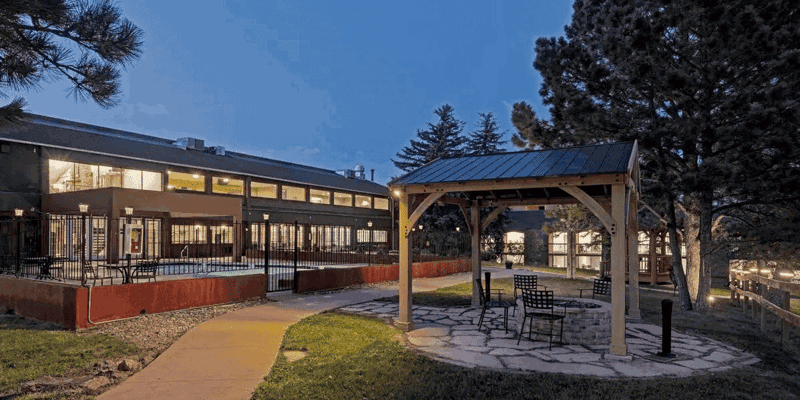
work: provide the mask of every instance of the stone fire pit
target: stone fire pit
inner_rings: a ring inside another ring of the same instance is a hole
[[[556,297],[554,301],[555,305],[554,310],[558,313],[562,313],[566,304],[566,316],[564,320],[563,340],[565,344],[600,345],[606,345],[610,343],[611,329],[611,304],[598,300],[588,299],[562,298]],[[517,310],[515,319],[510,321],[519,335],[523,316],[523,304],[520,297],[517,301]],[[549,321],[533,320],[533,330],[549,331]],[[549,340],[547,336],[535,334],[531,337],[535,340]],[[527,339],[528,332],[527,328],[528,322],[526,321],[524,338]],[[555,322],[553,330],[557,333],[559,322]]]

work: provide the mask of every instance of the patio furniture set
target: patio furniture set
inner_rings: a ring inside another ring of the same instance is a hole
[[[109,279],[113,286],[113,277],[101,272],[104,268],[106,271],[111,270],[115,272],[115,276],[122,276],[122,284],[129,284],[139,279],[156,280],[159,260],[144,260],[137,263],[133,263],[129,262],[116,265],[93,265],[89,260],[83,260],[82,267],[85,272],[83,275],[84,279],[82,283],[85,284],[89,279],[93,280],[95,286],[98,279],[103,283],[105,279]]]
[[[557,312],[553,291],[542,285],[545,290],[539,290],[538,275],[518,275],[514,274],[514,303],[502,300],[502,290],[497,290],[497,300],[487,299],[482,288],[480,279],[475,280],[478,290],[482,309],[478,325],[480,331],[487,310],[494,308],[504,308],[504,329],[508,332],[508,309],[513,307],[515,315],[517,306],[517,300],[521,299],[523,306],[523,317],[517,343],[518,345],[525,329],[525,323],[528,322],[528,339],[532,341],[532,335],[535,334],[549,337],[549,346],[552,350],[553,337],[559,337],[559,344],[563,346],[564,328],[564,320],[567,314],[567,303],[563,302],[557,305],[563,306],[563,312]],[[610,280],[606,278],[595,279],[591,289],[579,289],[581,299],[584,291],[592,290],[592,300],[597,295],[610,295]],[[549,322],[549,331],[533,330],[533,320],[541,320]],[[559,333],[554,332],[555,321],[559,322]]]

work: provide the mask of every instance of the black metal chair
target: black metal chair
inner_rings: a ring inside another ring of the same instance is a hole
[[[538,290],[538,275],[520,275],[514,274],[514,310],[512,314],[514,316],[516,311],[517,305],[517,300],[521,294],[522,289],[534,290]],[[542,284],[542,286],[546,291],[547,287]]]
[[[594,279],[592,289],[578,289],[581,299],[584,291],[592,290],[592,299],[594,299],[596,295],[602,295],[611,296],[611,279],[599,278],[601,279]]]
[[[524,332],[525,322],[528,321],[529,327],[528,331],[529,333],[528,338],[532,341],[532,334],[536,333],[537,335],[549,336],[549,348],[552,349],[552,343],[554,334],[553,329],[555,321],[560,321],[559,344],[563,345],[563,322],[566,315],[566,306],[564,306],[564,314],[558,314],[554,312],[554,308],[553,291],[535,291],[523,289],[522,295],[524,310],[524,315],[519,334],[518,345]],[[539,331],[534,331],[532,325],[534,319],[549,321],[550,328],[549,332]]]
[[[482,310],[479,322],[478,330],[480,331],[487,309],[494,308],[504,308],[504,326],[506,333],[508,330],[508,309],[513,305],[507,301],[503,301],[499,293],[498,294],[498,300],[494,301],[486,301],[483,289],[480,280],[476,278],[475,283],[479,290],[480,302],[482,306]]]
[[[133,271],[131,275],[131,279],[148,279],[148,281],[152,280],[156,281],[157,272],[159,260],[155,258],[155,260],[141,262]]]
[[[109,279],[113,285],[113,277],[105,275],[104,273],[101,277],[100,271],[100,267],[95,265],[89,260],[82,260],[83,278],[82,285],[86,286],[89,279],[93,279],[93,286],[95,286],[98,279],[101,281],[101,285],[103,284],[105,279]]]

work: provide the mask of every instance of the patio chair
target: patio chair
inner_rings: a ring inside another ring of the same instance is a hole
[[[522,275],[514,274],[514,310],[512,314],[514,316],[516,311],[517,305],[517,300],[521,294],[522,289],[534,290],[538,290],[538,275]],[[542,286],[546,291],[547,287],[542,284]]]
[[[559,344],[563,345],[563,322],[566,315],[566,306],[564,306],[564,314],[554,313],[554,306],[553,291],[535,291],[523,289],[522,293],[524,312],[523,320],[521,325],[517,345],[519,343],[524,332],[525,323],[527,320],[529,325],[528,334],[529,340],[533,341],[532,334],[537,334],[549,337],[549,348],[552,349],[553,336],[556,336],[553,331],[555,321],[560,321]],[[550,328],[548,332],[538,330],[534,332],[532,324],[534,319],[548,321]]]
[[[156,278],[159,259],[154,260],[141,262],[131,273],[131,279],[146,279],[156,281]]]
[[[583,292],[590,290],[592,291],[592,299],[595,299],[595,295],[602,295],[611,296],[611,280],[602,278],[600,279],[593,279],[593,287],[590,289],[578,289],[581,299],[583,296]]]
[[[100,268],[92,264],[91,260],[82,260],[83,278],[82,285],[85,287],[89,279],[93,279],[93,286],[95,286],[98,279],[101,281],[101,285],[103,284],[105,279],[109,279],[113,285],[113,277],[109,276],[105,274],[100,274]]]
[[[499,291],[498,294],[498,301],[486,301],[483,289],[480,280],[476,278],[475,283],[478,288],[479,288],[480,302],[482,306],[482,310],[479,322],[478,330],[480,331],[487,309],[494,308],[504,308],[504,327],[507,333],[508,329],[508,310],[512,305],[510,302],[502,300]]]

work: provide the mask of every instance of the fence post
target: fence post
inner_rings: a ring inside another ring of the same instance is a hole
[[[18,219],[17,222],[17,276],[19,276],[22,266],[23,241],[23,224],[21,219]]]
[[[294,244],[293,281],[293,292],[296,293],[298,288],[297,281],[298,275],[297,271],[298,263],[298,253],[299,249],[298,236],[298,223],[295,219],[294,226]]]

